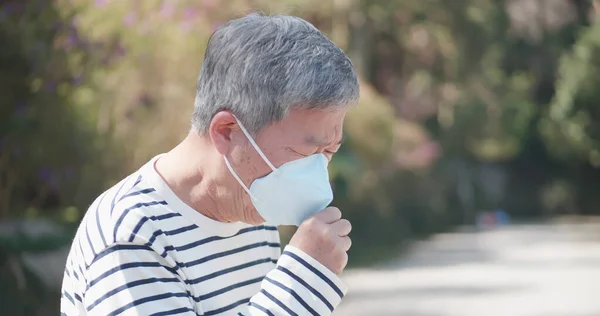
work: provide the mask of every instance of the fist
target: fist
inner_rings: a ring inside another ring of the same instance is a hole
[[[351,246],[351,240],[348,236],[351,230],[351,225],[349,221],[341,218],[342,215],[340,209],[333,207],[329,207],[324,210],[316,214],[305,221],[298,227],[289,244],[301,250],[337,274],[341,273],[345,267],[348,261],[347,252]]]

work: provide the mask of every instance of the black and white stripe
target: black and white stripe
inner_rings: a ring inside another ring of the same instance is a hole
[[[345,291],[341,282],[333,273],[298,249],[287,247],[281,256],[277,228],[268,225],[254,226],[239,223],[231,224],[218,223],[202,216],[181,202],[166,186],[154,171],[151,163],[105,192],[91,205],[78,230],[65,268],[61,304],[61,315],[324,315],[329,315],[339,303]]]

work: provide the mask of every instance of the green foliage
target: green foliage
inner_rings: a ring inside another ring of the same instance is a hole
[[[53,4],[40,1],[21,2],[9,1],[3,5],[0,11],[0,55],[0,95],[0,157],[0,218],[18,214],[17,209],[27,207],[46,207],[55,208],[76,203],[80,189],[97,190],[105,185],[99,182],[80,183],[81,179],[89,168],[98,168],[97,159],[99,152],[103,147],[94,127],[96,121],[93,114],[98,106],[83,108],[72,98],[83,89],[94,89],[89,82],[85,83],[89,75],[90,67],[98,62],[90,52],[94,43],[85,42],[71,23],[71,13],[62,13],[53,8]]]
[[[542,7],[525,12],[516,9],[519,1],[477,0],[393,1],[389,0],[283,1],[158,1],[4,1],[0,8],[0,198],[0,219],[15,217],[33,218],[50,216],[75,224],[96,195],[156,154],[171,149],[188,131],[196,78],[208,38],[218,24],[256,9],[269,13],[292,13],[310,20],[346,50],[361,73],[361,105],[349,113],[346,124],[347,141],[329,167],[337,204],[354,224],[354,259],[371,258],[374,243],[387,250],[407,239],[424,236],[470,220],[467,215],[481,208],[505,206],[515,214],[545,215],[541,208],[594,210],[596,184],[593,179],[600,164],[599,131],[600,71],[600,23],[591,19],[589,4],[579,1],[563,2],[561,18],[547,18]],[[496,182],[477,170],[501,165],[507,184],[499,184],[501,195],[479,183]],[[569,190],[562,190],[560,199],[547,198],[558,189],[544,185],[566,178]]]
[[[596,167],[600,167],[600,128],[598,124],[600,117],[600,108],[598,104],[600,97],[600,92],[598,88],[600,83],[600,22],[596,21],[593,25],[583,31],[572,49],[563,56],[560,61],[559,75],[556,85],[556,94],[547,111],[540,127],[552,153],[561,159],[573,162],[589,163]]]
[[[345,127],[346,141],[330,165],[330,175],[335,192],[335,204],[353,224],[350,265],[367,264],[394,253],[407,241],[471,222],[478,210],[503,207],[513,216],[545,216],[562,212],[597,213],[600,200],[600,106],[600,21],[594,15],[590,1],[420,0],[416,1],[368,0],[283,0],[227,0],[215,1],[108,0],[0,1],[0,222],[12,227],[11,217],[24,224],[44,216],[67,226],[59,233],[31,239],[18,230],[2,229],[0,248],[0,303],[10,315],[29,315],[55,297],[44,297],[45,290],[35,276],[24,270],[30,285],[25,291],[13,291],[20,281],[13,275],[14,252],[51,250],[69,242],[68,235],[96,196],[156,154],[171,149],[188,131],[197,75],[208,38],[218,24],[251,11],[297,14],[313,23],[346,50],[361,74],[361,105],[348,114]],[[285,242],[294,230],[282,230]],[[520,9],[528,1],[528,11]]]

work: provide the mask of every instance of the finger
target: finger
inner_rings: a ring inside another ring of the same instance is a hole
[[[346,236],[344,237],[340,237],[341,239],[339,242],[340,247],[346,252],[351,248],[352,242],[350,238],[351,237]]]
[[[331,229],[336,235],[340,237],[344,237],[346,236],[350,233],[352,228],[351,223],[347,220],[345,219],[341,219],[331,224]]]
[[[342,218],[340,217],[342,216],[341,212],[338,208],[334,207],[329,207],[318,213],[313,216],[313,217],[325,223],[329,224],[337,221]]]

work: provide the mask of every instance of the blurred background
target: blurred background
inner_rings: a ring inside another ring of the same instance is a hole
[[[467,315],[600,316],[600,220],[593,216],[600,215],[600,82],[600,0],[191,0],[0,0],[0,303],[2,315],[57,315],[64,262],[76,227],[93,198],[158,153],[167,151],[188,133],[197,78],[208,37],[220,23],[256,10],[297,15],[316,25],[349,54],[361,77],[361,104],[349,114],[346,123],[346,142],[329,167],[336,204],[353,224],[353,246],[345,278],[351,290],[337,314],[432,316]],[[294,231],[281,229],[284,243]]]

